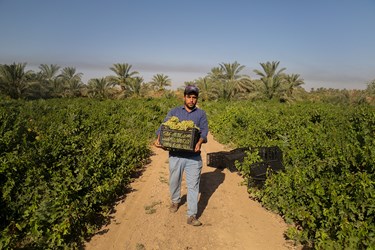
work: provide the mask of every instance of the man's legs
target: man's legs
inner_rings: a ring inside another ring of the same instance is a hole
[[[181,183],[184,169],[185,170],[187,187],[187,206],[188,204],[187,214],[188,216],[187,223],[194,226],[199,226],[203,224],[195,218],[198,211],[198,202],[199,190],[200,178],[202,166],[202,159],[200,155],[195,157],[187,158],[170,157],[169,160],[170,176],[169,180],[170,180],[169,184],[172,203],[170,210],[172,212],[176,212],[178,208],[178,204],[181,200]]]
[[[178,204],[181,200],[181,183],[183,174],[184,166],[184,160],[186,159],[171,156],[170,158],[169,156],[169,172],[170,170],[169,179],[169,186],[172,203]]]
[[[196,216],[198,208],[198,204],[199,188],[200,180],[202,165],[202,159],[200,155],[187,159],[186,160],[185,168],[187,187],[187,203],[188,207],[187,212],[188,217],[195,216]]]

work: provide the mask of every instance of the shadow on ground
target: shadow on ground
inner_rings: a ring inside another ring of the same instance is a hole
[[[198,211],[197,216],[198,218],[202,215],[204,211],[207,206],[209,200],[218,187],[222,184],[225,178],[225,174],[224,174],[222,169],[217,168],[212,172],[210,172],[202,173],[201,178],[200,187],[200,191],[201,195],[198,204]]]

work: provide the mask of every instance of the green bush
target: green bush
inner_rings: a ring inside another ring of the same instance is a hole
[[[175,100],[142,100],[102,101],[79,99],[61,99],[44,101],[0,101],[0,187],[1,191],[0,204],[0,248],[78,248],[85,237],[89,236],[107,220],[113,201],[119,196],[124,193],[133,173],[143,165],[150,155],[150,143],[158,126],[171,106],[175,104]]]
[[[279,146],[283,152],[283,163],[286,168],[286,172],[274,174],[268,178],[263,188],[259,190],[249,189],[253,196],[260,201],[267,207],[281,214],[289,222],[293,222],[297,226],[288,230],[287,235],[292,238],[319,249],[370,249],[375,246],[375,219],[374,210],[375,198],[374,177],[375,159],[375,111],[373,107],[363,106],[346,106],[302,103],[291,105],[272,103],[255,103],[244,101],[233,103],[209,103],[205,106],[208,113],[211,130],[220,141],[238,147]],[[249,167],[254,161],[251,157],[242,164],[237,165],[245,178],[249,178]]]

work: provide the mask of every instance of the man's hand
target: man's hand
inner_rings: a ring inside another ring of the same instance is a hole
[[[155,146],[159,148],[162,148],[162,144],[161,146],[159,139],[156,139],[154,143],[154,147]]]
[[[195,150],[193,151],[198,152],[201,150],[201,146],[203,142],[203,140],[204,139],[200,138],[197,143],[195,147]]]
[[[155,146],[159,148],[163,148],[161,144],[160,143],[160,136],[159,134],[156,140],[155,139],[154,146]]]

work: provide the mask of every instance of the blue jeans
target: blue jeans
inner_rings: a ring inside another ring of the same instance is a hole
[[[185,171],[187,187],[187,207],[188,205],[187,214],[189,216],[197,215],[198,205],[199,187],[201,174],[202,164],[202,159],[200,155],[187,158],[172,156],[169,157],[169,167],[170,173],[169,180],[169,184],[171,199],[173,203],[180,203],[181,199],[181,183],[184,170]]]

